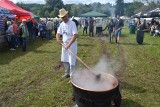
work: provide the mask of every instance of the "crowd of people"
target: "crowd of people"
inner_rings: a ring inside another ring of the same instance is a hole
[[[46,38],[50,40],[51,40],[53,36],[52,35],[52,31],[55,31],[55,35],[57,32],[58,27],[60,23],[60,21],[58,20],[53,20],[55,21],[48,19],[50,20],[40,20],[39,23],[38,23],[34,21],[32,21],[29,17],[26,21],[26,19],[22,19],[22,21],[21,23],[17,21],[11,20],[7,20],[7,18],[4,18],[5,33],[6,37],[5,37],[8,44],[10,48],[10,50],[16,50],[16,48],[20,45],[22,45],[22,50],[25,51],[26,51],[26,42],[28,39],[31,43],[32,42],[36,39],[36,37],[40,36],[42,39],[42,41],[45,37]]]
[[[25,51],[26,51],[26,41],[28,40],[31,42],[33,42],[38,36],[41,37],[42,41],[45,37],[46,38],[50,40],[51,40],[53,36],[52,34],[52,30],[56,36],[58,28],[60,24],[63,20],[64,19],[59,20],[59,19],[52,20],[50,19],[44,20],[40,20],[39,23],[32,21],[29,17],[26,21],[26,19],[23,19],[21,23],[16,21],[11,20],[7,20],[7,18],[4,18],[5,26],[5,30],[6,40],[10,48],[10,50],[16,50],[16,48],[20,45],[22,46],[22,50]],[[83,25],[83,36],[85,32],[89,37],[94,37],[94,30],[95,20],[91,17],[88,19],[90,20],[86,19],[85,20],[80,22],[78,21],[73,17],[70,19],[74,22],[75,22],[77,30],[78,30],[78,26]],[[118,19],[113,21],[113,19],[110,20],[109,25],[108,23],[105,29],[108,28],[110,37],[110,41],[111,43],[111,38],[113,34],[114,31],[116,36],[116,43],[119,43],[119,37],[121,34],[121,30],[123,26],[123,20],[116,18]]]
[[[132,26],[134,26],[138,29],[145,31],[149,31],[150,32],[150,36],[154,36],[152,37],[156,36],[160,36],[160,23],[157,19],[156,21],[153,17],[151,20],[142,19],[142,21],[139,17],[138,20],[132,19],[131,20],[129,23],[129,27]]]
[[[160,23],[153,18],[152,19],[150,22],[150,35],[153,36],[151,35],[156,36],[160,36]]]
[[[115,41],[118,45],[120,41],[121,32],[124,25],[124,23],[122,19],[121,19],[119,15],[118,14],[116,19],[110,19],[110,20],[106,27],[104,27],[106,28],[102,30],[104,31],[107,27],[108,29],[108,33],[110,40],[109,38],[111,44],[112,42],[113,44],[113,37],[115,37]]]
[[[121,19],[117,14],[117,17],[113,19],[110,19],[106,24],[106,26],[103,30],[102,28],[103,26],[101,25],[100,29],[97,30],[97,28],[98,28],[100,27],[96,27],[96,33],[97,35],[100,31],[100,33],[103,33],[101,32],[107,29],[110,40],[110,43],[113,43],[113,37],[115,37],[115,41],[118,45],[119,44],[119,40],[121,35],[121,31],[124,25],[123,19]],[[98,20],[94,20],[91,16],[89,19],[85,19],[82,23],[83,27],[83,35],[85,34],[89,36],[87,37],[94,37],[94,27],[95,27],[97,22],[96,21]],[[100,23],[103,24],[105,23]],[[89,35],[88,33],[89,30]]]

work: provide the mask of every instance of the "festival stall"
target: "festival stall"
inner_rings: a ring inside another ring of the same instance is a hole
[[[7,9],[0,6],[0,48],[1,46],[5,41],[5,35],[4,31],[5,29],[5,25],[4,18],[7,18],[5,19],[10,20],[16,17],[16,16],[17,15],[11,14],[10,10]]]
[[[0,2],[0,6],[4,8],[6,8],[11,11],[11,13],[16,15],[16,18],[20,21],[22,21],[22,19],[27,19],[30,18],[33,22],[34,20],[34,19],[31,14],[33,13],[28,11],[27,11],[21,8],[15,4],[11,1],[7,0],[1,0]]]

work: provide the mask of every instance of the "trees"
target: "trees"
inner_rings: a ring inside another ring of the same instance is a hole
[[[61,0],[45,0],[46,4],[47,7],[48,5],[48,10],[49,12],[53,11],[55,7],[59,9],[62,9],[60,8],[64,7],[63,1]]]
[[[61,0],[45,0],[46,4],[45,3],[45,8],[46,8],[44,13],[46,13],[44,14],[48,16],[46,17],[57,17],[58,15],[59,8],[60,9],[64,7],[63,1]]]
[[[17,5],[25,10],[31,11],[29,10],[31,10],[28,6],[21,2],[18,2]]]
[[[145,3],[143,4],[146,4],[148,9],[152,9],[160,7],[160,1],[158,0],[139,0]]]
[[[124,14],[125,16],[129,16],[129,17],[133,15],[135,11],[135,8],[133,3],[126,3],[125,6],[124,10]]]
[[[134,15],[135,14],[140,12],[144,12],[144,13],[150,10],[154,9],[158,7],[160,7],[160,3],[159,0],[135,0],[131,3],[125,3],[125,7],[124,5],[125,9],[124,7],[125,13],[125,15],[130,16]]]
[[[144,4],[142,2],[134,0],[132,3],[125,3],[124,6],[125,7],[124,10],[124,15],[129,16],[129,17],[135,14],[136,13],[137,13],[143,10]],[[137,7],[138,7],[138,8],[137,9]]]
[[[124,15],[124,0],[117,0],[116,3],[115,9],[116,7],[115,12],[116,17],[117,15],[122,16]]]

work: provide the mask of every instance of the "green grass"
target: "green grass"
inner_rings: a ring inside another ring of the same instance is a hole
[[[22,52],[21,47],[20,47],[15,51],[10,51],[6,48],[0,51],[0,106],[5,107],[70,107],[72,104],[72,86],[68,83],[69,79],[62,79],[61,77],[63,74],[63,67],[57,68],[58,65],[61,65],[60,60],[61,46],[56,43],[55,39],[51,40],[52,41],[46,40],[42,41],[39,37],[37,40],[32,43],[27,43],[27,52]],[[92,66],[96,65],[96,64],[104,53],[108,52],[107,53],[109,60],[113,62],[113,68],[116,72],[117,77],[120,81],[120,85],[122,97],[122,107],[159,107],[160,103],[160,71],[159,73],[160,67],[160,49],[159,51],[160,43],[160,37],[153,37],[146,33],[145,35],[144,42],[141,46],[137,44],[135,34],[129,34],[129,30],[125,27],[123,30],[123,37],[121,37],[120,42],[119,51],[116,44],[111,44],[108,42],[109,38],[102,42],[96,37],[90,38],[85,35],[81,36],[83,30],[79,29],[78,44],[78,55],[87,65]],[[79,68],[85,68],[81,63],[77,63]]]
[[[121,39],[121,43],[120,47],[124,50],[122,51],[121,51],[124,56],[125,61],[126,65],[125,69],[122,74],[123,78],[121,85],[122,85],[122,92],[123,98],[125,101],[123,102],[123,106],[128,107],[159,107],[160,103],[160,98],[159,100],[160,94],[160,83],[159,85],[160,79],[160,71],[159,73],[160,67],[160,59],[159,55],[160,55],[159,47],[160,45],[159,40],[160,38],[158,37],[153,37],[148,35],[150,34],[146,33],[145,32],[144,42],[142,45],[138,45],[136,42],[136,36],[134,35],[128,35],[129,33],[127,29],[124,29],[124,36],[126,36]]]

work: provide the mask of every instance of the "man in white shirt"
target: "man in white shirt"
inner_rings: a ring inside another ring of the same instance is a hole
[[[77,54],[77,42],[76,37],[77,39],[77,34],[78,34],[76,25],[73,21],[69,20],[68,15],[68,11],[67,11],[63,8],[59,10],[59,15],[58,15],[61,19],[62,17],[62,23],[59,25],[58,30],[56,36],[57,43],[61,45],[62,42],[65,45],[63,46],[62,47],[61,60],[63,63],[65,70],[65,74],[61,77],[70,77],[75,69],[76,67],[76,57],[73,55],[69,53],[68,49],[69,49],[75,54]],[[61,42],[60,35],[62,35],[62,40]]]

